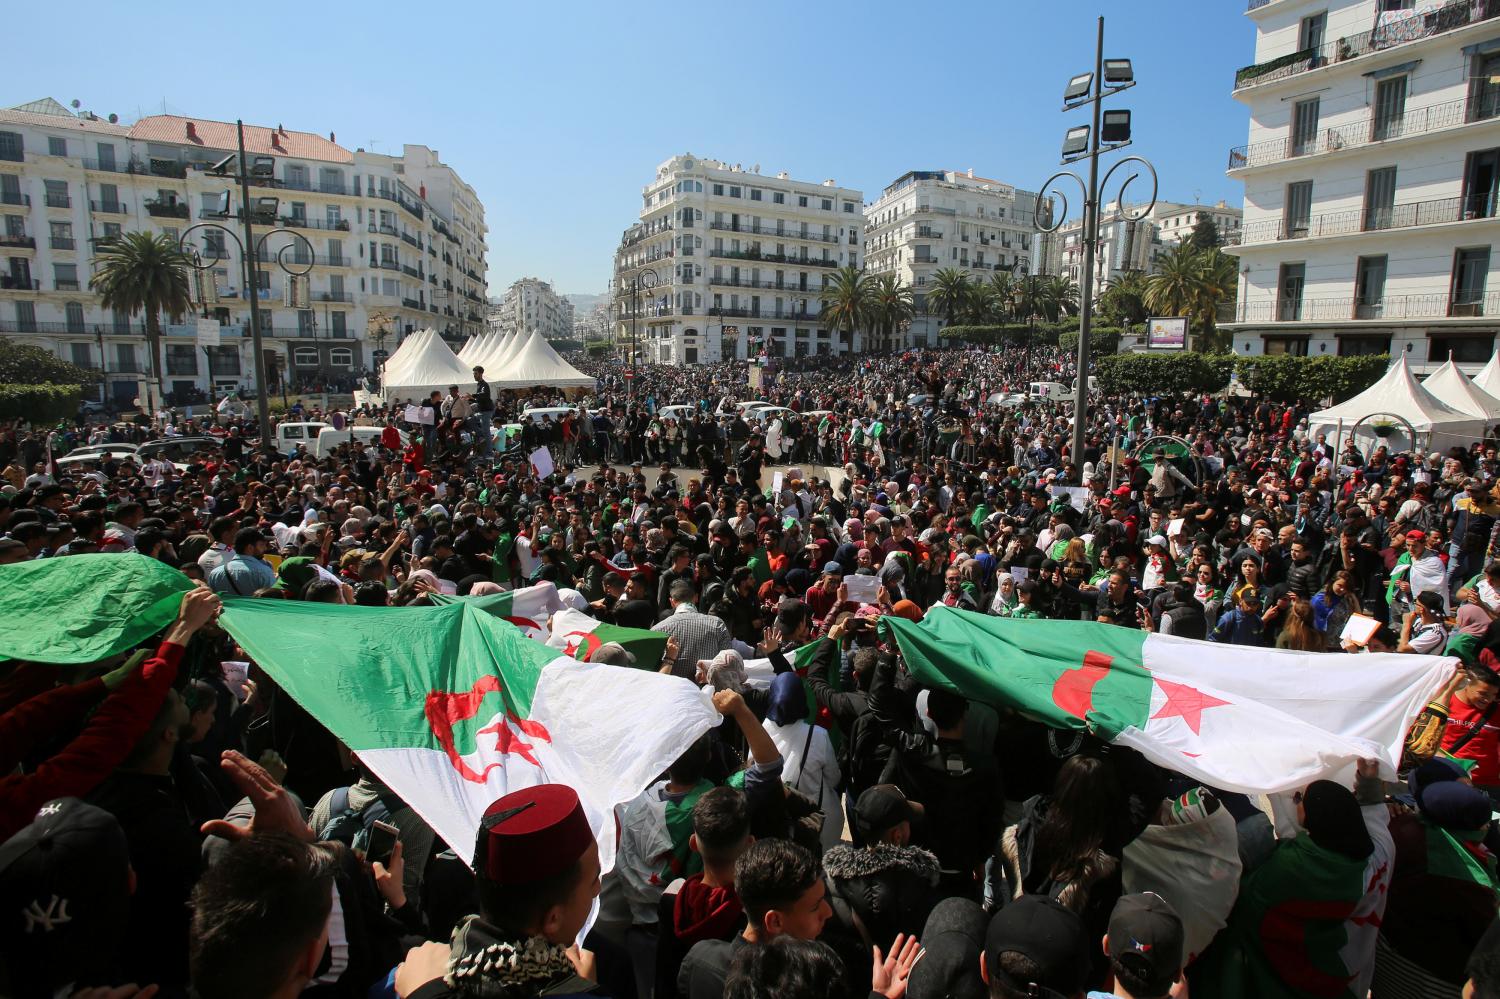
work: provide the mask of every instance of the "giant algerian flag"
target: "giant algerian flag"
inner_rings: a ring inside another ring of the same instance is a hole
[[[637,668],[654,670],[660,667],[668,638],[665,633],[642,629],[623,627],[601,622],[580,611],[565,607],[553,614],[547,645],[583,661],[588,661],[600,646],[613,642],[635,655]]]
[[[526,637],[545,642],[549,636],[548,619],[553,613],[563,607],[554,582],[543,582],[532,586],[476,597],[460,597],[451,595],[429,594],[431,604],[442,606],[462,601],[516,625]]]
[[[1312,654],[1202,642],[1097,623],[1004,619],[937,606],[918,625],[892,615],[881,619],[887,634],[894,635],[909,668],[925,684],[950,688],[972,699],[1011,706],[1053,727],[1087,730],[1112,743],[1136,749],[1153,762],[1220,788],[1248,793],[1287,792],[1347,769],[1361,757],[1383,760],[1388,780],[1394,778],[1406,731],[1419,712],[1453,672],[1454,658],[1397,654]]]
[[[630,669],[582,663],[523,635],[518,628],[476,605],[486,597],[433,607],[376,608],[239,598],[226,600],[221,622],[259,666],[405,800],[466,860],[471,854],[479,819],[490,802],[514,790],[544,782],[568,784],[578,792],[596,834],[606,870],[614,863],[615,837],[612,809],[635,796],[719,719],[705,693],[683,679]]]

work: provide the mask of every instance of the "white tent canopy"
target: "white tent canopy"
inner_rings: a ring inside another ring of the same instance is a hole
[[[531,332],[512,350],[500,371],[492,375],[487,369],[486,374],[494,388],[501,389],[521,389],[539,386],[558,388],[592,388],[597,383],[595,379],[580,372],[560,357],[543,336]]]
[[[431,329],[425,329],[413,334],[402,341],[394,352],[386,359],[383,369],[385,378],[397,377],[424,348],[428,339],[435,335]]]
[[[399,370],[392,372],[388,365],[383,384],[387,398],[420,399],[435,391],[446,393],[450,386],[457,385],[461,391],[472,391],[475,386],[470,370],[457,357],[445,342],[433,330],[425,330],[415,336],[426,335],[419,348]]]
[[[495,335],[490,330],[476,336],[469,338],[457,354],[458,359],[465,364],[470,364],[487,350]]]
[[[1415,380],[1403,351],[1380,380],[1355,397],[1313,414],[1309,420],[1313,433],[1340,434],[1346,439],[1355,423],[1365,420],[1354,434],[1362,450],[1369,451],[1383,443],[1394,451],[1419,446],[1441,451],[1453,446],[1467,446],[1483,435],[1486,421],[1459,410],[1440,400]],[[1386,413],[1406,421],[1419,436],[1413,442],[1405,427],[1399,424],[1384,438],[1375,432],[1374,422],[1366,418]]]
[[[1450,356],[1449,360],[1423,382],[1422,387],[1446,404],[1468,415],[1490,421],[1500,418],[1500,399],[1476,385],[1459,369]]]
[[[1474,383],[1483,391],[1500,398],[1500,351],[1497,351],[1481,370],[1473,379]]]
[[[505,361],[518,340],[513,332],[499,333],[487,344],[482,352],[478,352],[470,359],[469,364],[484,366],[486,381],[493,382],[503,370]]]

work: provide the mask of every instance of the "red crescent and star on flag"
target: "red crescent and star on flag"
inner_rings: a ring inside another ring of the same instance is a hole
[[[1085,655],[1080,667],[1067,670],[1060,675],[1052,688],[1052,698],[1056,707],[1084,721],[1093,709],[1093,689],[1112,669],[1114,657],[1091,649]],[[1152,676],[1155,685],[1167,698],[1150,720],[1179,717],[1196,736],[1201,733],[1202,714],[1207,709],[1232,704],[1188,685]]]

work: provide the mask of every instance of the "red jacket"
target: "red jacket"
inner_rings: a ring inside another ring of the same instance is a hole
[[[164,641],[153,656],[106,698],[81,733],[31,774],[11,774],[0,779],[0,843],[29,824],[42,804],[57,797],[86,795],[118,766],[150,727],[176,675],[185,648]],[[56,688],[24,702],[0,717],[0,770],[10,771],[28,751],[80,717],[106,691],[102,679],[97,678],[78,685]]]

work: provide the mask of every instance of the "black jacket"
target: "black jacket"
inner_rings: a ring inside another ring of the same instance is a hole
[[[897,934],[919,935],[939,895],[938,886],[940,871],[937,857],[922,847],[880,845],[866,848],[841,844],[830,849],[823,858],[833,916],[822,937],[843,956],[854,994],[868,988],[869,958],[872,946],[888,947]]]

